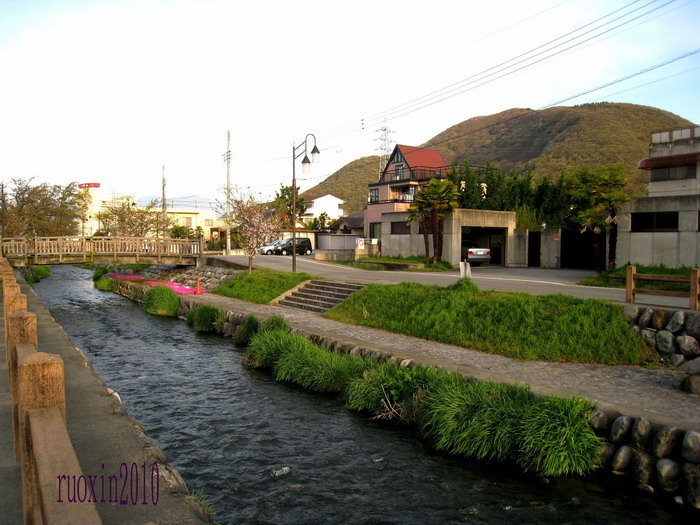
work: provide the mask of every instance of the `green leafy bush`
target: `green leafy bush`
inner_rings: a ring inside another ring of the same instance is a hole
[[[110,272],[109,268],[105,266],[103,266],[95,269],[94,273],[92,277],[92,280],[96,282],[100,280],[105,274]]]
[[[176,292],[166,286],[154,286],[145,293],[143,305],[145,310],[150,313],[156,315],[176,317],[180,308],[180,298]]]
[[[243,362],[257,368],[273,368],[284,353],[296,351],[309,342],[302,338],[289,333],[284,329],[276,329],[270,330],[260,331],[253,336],[243,356]]]
[[[274,368],[274,375],[276,380],[293,382],[307,389],[320,392],[343,392],[349,381],[359,376],[370,366],[367,361],[344,354],[335,354],[299,336],[294,335],[299,341],[293,350],[282,353]]]
[[[114,286],[114,282],[111,278],[103,275],[100,279],[95,282],[95,287],[102,291],[112,291]]]
[[[445,374],[434,367],[425,368],[419,367],[403,368],[392,362],[386,362],[375,366],[368,370],[360,377],[355,378],[350,381],[345,391],[346,407],[352,410],[367,411],[382,419],[394,419],[404,422],[414,422],[422,400],[426,390],[433,381],[438,380]]]
[[[210,332],[214,330],[214,324],[216,321],[220,311],[216,307],[209,305],[202,305],[194,308],[189,311],[186,317],[186,322],[198,332]]]
[[[241,348],[247,348],[252,338],[257,332],[259,327],[259,323],[256,317],[252,315],[248,315],[241,326],[236,331],[233,338],[233,341],[235,345]]]
[[[289,331],[289,326],[287,322],[283,316],[279,315],[273,315],[262,322],[259,329],[261,333],[262,332],[270,331],[275,330],[280,330]]]

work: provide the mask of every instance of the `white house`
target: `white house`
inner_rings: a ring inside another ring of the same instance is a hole
[[[308,201],[309,205],[306,211],[302,216],[303,220],[317,218],[322,214],[325,213],[330,220],[335,220],[344,215],[342,205],[346,202],[330,194],[326,194],[315,199]]]

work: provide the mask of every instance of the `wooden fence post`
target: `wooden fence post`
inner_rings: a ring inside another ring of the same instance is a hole
[[[9,389],[11,396],[13,419],[15,453],[16,459],[19,459],[19,449],[18,388],[18,359],[17,348],[22,345],[33,345],[35,348],[38,344],[37,327],[37,319],[35,314],[30,312],[23,311],[12,314],[8,319],[7,336],[7,348],[9,379]]]
[[[635,280],[636,270],[636,266],[626,266],[626,294],[625,301],[628,303],[635,303],[635,289],[636,285]]]
[[[6,353],[6,361],[9,365],[10,346],[9,345],[9,336],[10,332],[9,327],[9,316],[15,313],[26,311],[27,303],[27,299],[26,295],[19,293],[19,286],[15,284],[16,288],[12,287],[7,294],[4,295],[3,300],[3,307],[5,336],[4,340]]]
[[[696,268],[691,270],[690,277],[690,303],[689,307],[693,310],[699,310],[700,302],[698,298],[699,288],[700,270]]]
[[[32,345],[18,345],[17,352],[20,359],[18,363],[19,421],[19,439],[21,455],[24,515],[30,517],[35,506],[39,504],[34,460],[31,443],[31,435],[28,431],[28,415],[31,410],[52,407],[59,408],[65,424],[65,406],[64,369],[63,360],[59,355],[40,352],[36,352],[36,347]]]

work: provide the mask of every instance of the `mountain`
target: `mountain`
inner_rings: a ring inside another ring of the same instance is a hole
[[[488,162],[499,165],[506,173],[518,168],[531,167],[536,178],[549,176],[554,178],[583,166],[595,166],[607,164],[623,165],[626,169],[630,184],[638,185],[648,180],[648,173],[637,169],[638,161],[647,156],[651,134],[656,131],[694,125],[689,121],[659,108],[623,103],[594,103],[570,107],[555,107],[542,110],[515,108],[496,114],[471,118],[445,130],[420,146],[438,149],[449,164],[468,162],[473,166],[483,166]],[[317,185],[302,194],[307,199],[330,193],[346,201],[345,213],[350,213],[362,210],[366,202],[367,184],[378,180],[378,156],[360,158],[348,164]]]

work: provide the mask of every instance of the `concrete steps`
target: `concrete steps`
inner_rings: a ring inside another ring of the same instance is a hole
[[[311,311],[319,313],[323,313],[340,303],[356,291],[364,286],[342,283],[338,283],[327,281],[314,280],[281,300],[278,304]]]

